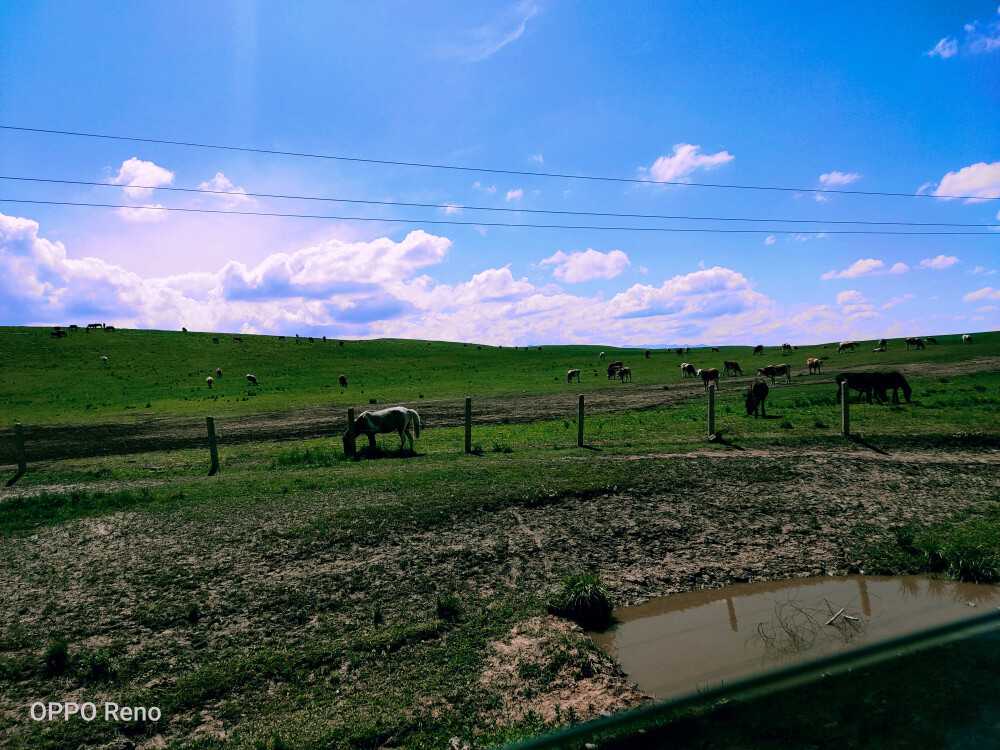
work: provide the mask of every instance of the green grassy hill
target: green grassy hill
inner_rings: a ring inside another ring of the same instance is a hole
[[[861,368],[890,369],[905,362],[953,362],[976,356],[1000,355],[1000,333],[975,333],[973,344],[962,344],[960,336],[941,336],[924,351],[906,351],[901,339],[892,339],[887,353],[872,353],[875,341],[862,342],[858,352],[837,355],[835,342],[803,347],[789,353],[767,346],[763,357],[751,355],[752,346],[693,349],[682,357],[656,349],[647,360],[641,350],[586,345],[512,349],[452,343],[388,339],[360,341],[315,340],[246,335],[236,344],[232,334],[190,333],[150,330],[74,331],[64,339],[53,339],[48,328],[0,327],[0,349],[4,354],[0,424],[106,421],[138,415],[229,415],[307,407],[318,404],[380,403],[527,393],[584,392],[611,387],[606,376],[607,363],[618,358],[632,367],[635,384],[668,384],[680,381],[680,362],[721,369],[724,359],[737,360],[748,375],[765,364],[788,362],[796,373],[805,373],[807,357],[825,358],[824,373]],[[581,384],[566,385],[566,371],[580,368]],[[350,387],[341,390],[336,378],[344,372]],[[259,381],[259,387],[250,387],[245,376],[251,372]],[[210,390],[206,385],[207,375],[216,380]]]

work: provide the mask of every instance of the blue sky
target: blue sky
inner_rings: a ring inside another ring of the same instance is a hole
[[[994,2],[845,4],[659,2],[620,4],[527,0],[513,3],[0,3],[0,125],[473,168],[613,177],[634,182],[420,168],[0,129],[0,176],[101,183],[73,185],[0,179],[0,324],[69,324],[101,320],[123,326],[359,337],[404,336],[502,344],[582,343],[647,346],[818,341],[989,330],[1000,327],[999,232],[1000,180],[1000,10]],[[255,197],[245,193],[433,204],[443,209]],[[708,217],[713,221],[530,213],[536,210]],[[206,210],[372,218],[368,221],[197,213]],[[760,233],[630,231],[620,227],[755,229]],[[981,232],[976,236],[836,233],[844,230]],[[486,222],[618,227],[569,229],[485,226]],[[772,191],[697,186],[693,183],[794,188]],[[166,187],[226,191],[231,195],[169,191]],[[845,194],[834,190],[899,193],[910,197]],[[113,204],[102,208],[13,201]],[[794,224],[791,220],[901,224]],[[474,212],[474,205],[517,211]],[[932,222],[978,227],[912,226]]]

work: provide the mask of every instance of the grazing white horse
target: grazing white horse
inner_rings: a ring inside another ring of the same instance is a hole
[[[413,451],[413,432],[419,439],[420,431],[420,422],[418,413],[414,410],[399,406],[375,411],[365,411],[354,421],[354,430],[356,435],[366,434],[373,449],[376,444],[375,434],[398,432],[401,440],[401,450],[405,445],[404,434],[409,440],[410,451]],[[346,432],[343,441],[346,449],[348,438]]]

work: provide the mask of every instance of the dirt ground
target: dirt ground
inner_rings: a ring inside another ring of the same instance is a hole
[[[22,613],[19,624],[30,632],[67,631],[71,642],[100,646],[110,632],[126,640],[129,652],[186,650],[186,637],[166,626],[136,625],[135,613],[166,604],[180,609],[192,598],[202,602],[208,627],[205,648],[228,642],[263,642],[289,632],[282,615],[259,605],[294,593],[309,603],[340,596],[343,606],[330,613],[334,629],[352,630],[381,601],[387,623],[423,618],[436,593],[460,592],[463,600],[486,607],[501,595],[522,589],[549,596],[567,573],[592,569],[604,578],[616,606],[638,604],[655,597],[738,582],[865,572],[857,524],[866,522],[886,536],[896,524],[937,522],[978,512],[999,501],[1000,450],[875,453],[845,447],[842,451],[751,450],[725,453],[579,459],[635,462],[634,484],[583,495],[556,495],[445,519],[431,528],[415,529],[402,520],[337,546],[294,535],[276,545],[264,537],[307,524],[324,513],[326,498],[288,508],[276,502],[218,524],[182,514],[160,517],[127,513],[75,521],[12,540],[4,555],[3,611]],[[482,716],[483,725],[499,726],[522,720],[532,712],[551,722],[572,708],[574,719],[588,719],[649,703],[607,656],[595,652],[583,631],[567,622],[547,615],[520,624],[490,646],[482,672],[471,680],[469,689],[493,696],[496,707]],[[373,691],[393,668],[393,655],[381,653],[359,670],[345,669],[345,695]],[[216,719],[188,717],[144,747],[205,735],[223,736]],[[178,586],[155,590],[140,584],[161,575],[169,562],[172,576],[191,576],[177,602]],[[419,709],[431,717],[447,708],[454,697],[422,693]],[[316,618],[292,629],[305,643],[319,634]],[[0,717],[7,715],[17,732],[18,707],[0,697]],[[347,703],[332,706],[332,715],[350,711]],[[545,671],[559,652],[561,666]]]
[[[24,430],[28,462],[204,447],[207,440],[204,418],[185,417],[154,417],[79,425],[25,425]],[[215,421],[219,445],[319,438],[342,434],[346,429],[346,404],[220,418]],[[532,394],[475,398],[473,404],[473,424],[526,423],[575,417],[577,409],[577,391],[568,393]],[[701,383],[680,377],[674,383],[647,385],[639,383],[614,385],[585,395],[588,414],[651,408],[703,396]],[[918,363],[898,365],[898,370],[908,377],[943,377],[1000,369],[1000,357],[982,357],[956,363]],[[420,411],[422,428],[458,427],[464,424],[464,400],[423,400],[402,404]],[[791,386],[778,383],[778,387],[826,387],[835,395],[834,374],[852,369],[833,357],[824,363],[826,371],[822,376],[808,377],[804,372],[794,373]],[[7,470],[16,464],[12,427],[0,431],[0,469]],[[751,377],[724,378],[719,386],[724,389],[744,387]],[[357,415],[370,407],[366,404],[354,404]]]

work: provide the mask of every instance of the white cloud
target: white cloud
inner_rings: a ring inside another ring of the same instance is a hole
[[[776,238],[775,235],[769,235],[769,236],[765,238],[764,243],[766,245],[772,245],[776,242]]]
[[[489,194],[494,194],[497,190],[496,186],[484,186],[478,181],[473,184],[473,188]]]
[[[825,188],[834,188],[850,184],[861,179],[863,175],[856,173],[845,173],[837,171],[822,174],[819,179],[820,184]]]
[[[982,162],[965,167],[956,172],[950,172],[945,175],[938,186],[932,194],[936,196],[955,196],[968,197],[967,203],[974,202],[978,199],[1000,198],[1000,160],[989,164]]]
[[[168,216],[168,210],[160,204],[146,204],[142,206],[122,207],[117,209],[113,212],[127,222],[155,222],[164,221]]]
[[[217,172],[215,176],[210,180],[203,182],[198,185],[198,190],[209,191],[219,195],[215,196],[223,200],[224,205],[228,208],[234,207],[239,205],[254,202],[251,198],[246,195],[246,190],[242,187],[235,186],[222,172]]]
[[[125,185],[124,192],[128,197],[136,199],[146,197],[152,193],[154,188],[172,184],[175,174],[149,161],[142,161],[133,157],[123,162],[118,174],[109,180],[110,185]]]
[[[509,202],[513,200],[520,200],[523,196],[523,189],[517,188],[519,189],[512,189],[507,192],[505,201]]]
[[[522,36],[526,28],[527,22],[539,12],[539,6],[532,0],[523,0],[512,5],[497,18],[467,31],[458,38],[441,47],[439,53],[444,57],[457,59],[467,62],[479,62],[485,60]]]
[[[884,261],[876,259],[869,258],[867,259],[860,259],[847,268],[841,271],[832,270],[820,276],[822,280],[829,280],[839,278],[855,278],[868,275],[878,275],[886,273],[898,274],[906,272],[909,267],[902,263],[896,263],[890,269],[886,270]]]
[[[814,239],[828,238],[828,234],[824,232],[819,233],[812,234],[804,233],[799,233],[787,236],[785,241],[796,242],[805,242]]]
[[[949,36],[942,39],[930,50],[924,55],[948,58],[957,55],[960,51],[970,55],[974,55],[994,52],[1000,49],[1000,21],[988,22],[973,21],[964,25],[965,38],[961,42],[957,39]]]
[[[881,306],[882,310],[889,309],[907,300],[915,297],[916,296],[910,293],[906,293],[901,296],[894,296],[887,302]]]
[[[957,54],[958,50],[958,41],[951,37],[945,37],[938,42],[932,49],[924,53],[926,56],[937,56],[943,58],[950,58]]]
[[[984,313],[991,312],[1000,309],[995,305],[985,305],[987,306],[977,307],[975,311]]]
[[[544,159],[542,154],[541,153],[537,153],[531,156],[531,160],[538,163],[544,163]]]
[[[697,169],[713,169],[733,160],[733,156],[726,151],[722,151],[712,155],[699,153],[700,146],[682,143],[674,145],[672,156],[660,156],[649,169],[640,168],[640,174],[648,174],[648,179],[657,182],[669,182],[686,181],[686,177]]]
[[[970,271],[965,272],[971,274],[993,275],[993,274],[997,273],[997,269],[988,269],[981,266],[977,266]]]
[[[624,272],[631,264],[626,253],[616,249],[606,254],[591,249],[582,252],[566,253],[559,251],[550,257],[540,261],[540,265],[554,265],[553,274],[557,279],[569,283],[577,283],[600,278],[607,279],[613,278]]]
[[[454,204],[449,204],[442,209],[446,215],[452,215],[461,213],[462,207],[458,205]]]
[[[846,290],[838,294],[836,300],[836,304],[841,305],[852,303],[860,303],[866,301],[862,294],[855,290]]]
[[[958,258],[954,256],[947,256],[940,254],[934,258],[924,259],[920,261],[918,269],[929,269],[942,270],[947,268],[960,262]]]
[[[981,300],[1000,300],[1000,290],[996,290],[991,287],[986,287],[965,295],[962,301],[971,302]]]

